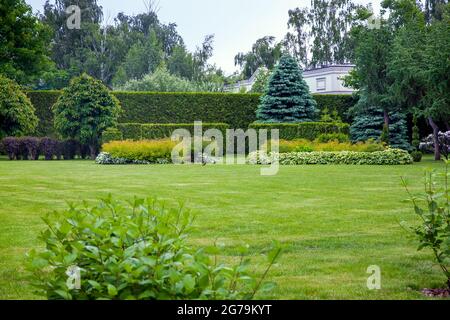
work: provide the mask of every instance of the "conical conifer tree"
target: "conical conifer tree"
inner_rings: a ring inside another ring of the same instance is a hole
[[[257,118],[259,122],[274,123],[286,123],[307,122],[316,121],[318,112],[315,101],[310,93],[309,88],[303,77],[302,71],[295,60],[295,59],[288,55],[283,55],[269,79],[268,85],[263,96],[261,97],[261,101],[257,111]]]

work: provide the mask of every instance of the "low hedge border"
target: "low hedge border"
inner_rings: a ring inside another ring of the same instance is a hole
[[[122,134],[123,139],[128,140],[146,140],[159,139],[170,138],[173,132],[178,129],[184,129],[188,130],[193,137],[194,131],[194,123],[190,124],[150,124],[128,123],[119,124],[117,128]],[[217,129],[221,131],[224,137],[227,129],[231,129],[229,125],[224,123],[202,123],[202,129],[203,133],[210,129]]]
[[[406,151],[398,149],[386,149],[388,150],[369,153],[345,151],[341,152],[313,152],[271,153],[267,154],[259,151],[250,154],[247,159],[247,163],[255,165],[260,164],[265,165],[272,164],[273,162],[278,160],[280,165],[408,165],[413,163],[413,160],[410,154]]]
[[[90,151],[88,146],[80,144],[77,140],[70,139],[66,140],[59,140],[47,137],[42,138],[32,137],[6,137],[0,141],[1,148],[10,160],[39,160],[41,156],[46,160],[55,160],[53,159],[62,160],[72,160],[76,158],[85,159],[89,158]]]
[[[253,123],[249,127],[257,130],[262,129],[272,130],[270,129],[280,129],[280,134],[279,138],[284,140],[305,139],[313,141],[323,134],[340,134],[349,135],[350,125],[346,123],[338,123],[316,122],[306,122],[302,123],[295,123],[291,124],[283,123]]]

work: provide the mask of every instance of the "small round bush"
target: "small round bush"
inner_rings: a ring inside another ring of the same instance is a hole
[[[416,161],[417,163],[422,161],[423,154],[421,153],[423,152],[417,151],[413,151],[411,154],[412,157],[415,163]]]
[[[0,138],[7,136],[20,136],[30,134],[32,134],[37,126],[38,122],[38,118],[35,114],[35,109],[29,99],[22,91],[20,86],[12,80],[11,80],[0,75]]]

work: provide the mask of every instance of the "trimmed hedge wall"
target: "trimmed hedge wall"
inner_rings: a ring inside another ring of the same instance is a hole
[[[280,134],[279,138],[285,140],[303,139],[314,140],[323,134],[334,134],[338,133],[348,135],[350,127],[349,124],[343,123],[308,122],[307,123],[289,124],[281,124],[253,123],[249,127],[257,130],[262,129],[280,129]]]
[[[56,102],[60,95],[60,91],[30,91],[26,93],[36,110],[36,115],[40,120],[36,129],[35,135],[41,137],[49,136],[54,137],[56,136],[53,121],[53,114],[51,108]]]
[[[189,131],[193,136],[194,132],[194,124],[150,124],[128,123],[123,123],[118,125],[118,129],[122,132],[123,139],[128,140],[146,140],[157,139],[170,138],[174,130],[179,129],[185,129]],[[203,123],[202,126],[203,133],[210,129],[217,129],[221,131],[225,137],[226,129],[230,128],[229,124],[221,123]]]
[[[119,119],[120,123],[192,123],[200,120],[206,123],[227,123],[232,128],[246,129],[252,123],[256,121],[256,110],[259,103],[260,94],[208,93],[162,93],[140,92],[112,92],[119,100],[124,111]],[[52,106],[60,95],[60,91],[31,91],[26,93],[36,109],[36,113],[40,121],[36,134],[40,136],[54,136]],[[326,107],[331,110],[336,109],[345,122],[350,122],[346,112],[356,103],[352,95],[313,95],[320,110]]]

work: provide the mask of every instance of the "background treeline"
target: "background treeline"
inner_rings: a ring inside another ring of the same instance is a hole
[[[114,17],[105,17],[102,8],[96,0],[47,0],[41,13],[36,17],[24,0],[0,2],[0,46],[2,50],[0,57],[0,73],[30,88],[37,89],[59,89],[67,86],[73,77],[86,73],[98,79],[111,88],[126,88],[133,90],[171,91],[216,91],[222,89],[225,77],[223,71],[207,63],[213,52],[214,35],[206,35],[203,43],[193,52],[188,51],[175,23],[164,24],[157,17],[158,8],[153,1],[146,1],[146,12],[131,16],[121,13]],[[65,10],[73,4],[81,8],[81,29],[71,29],[67,27],[67,21],[70,16]],[[139,86],[134,82],[127,84],[128,80],[148,80]],[[154,87],[154,83],[163,83],[167,86]]]

